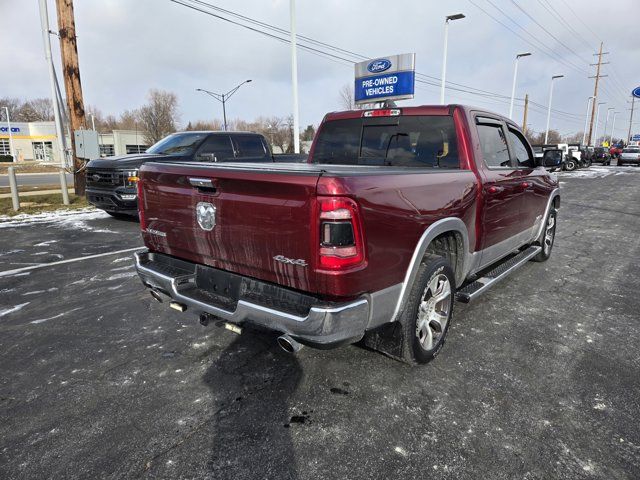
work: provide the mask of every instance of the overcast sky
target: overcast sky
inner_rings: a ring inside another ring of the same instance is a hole
[[[575,116],[554,112],[550,126],[565,134],[583,130],[587,97],[593,94],[592,63],[600,40],[605,41],[606,62],[602,72],[610,76],[603,79],[601,128],[609,106],[621,112],[616,119],[616,132],[622,136],[628,127],[630,90],[640,84],[640,37],[638,0],[397,0],[393,2],[372,0],[297,0],[298,34],[373,58],[398,53],[416,52],[416,71],[440,79],[445,15],[462,12],[467,18],[450,23],[447,81],[507,97],[488,97],[447,90],[446,101],[481,106],[503,114],[508,113],[515,54],[532,51],[533,55],[520,61],[516,98],[528,94],[539,106],[532,106],[528,122],[533,130],[544,130],[551,75],[562,74],[566,77],[555,82],[553,108]],[[181,123],[222,116],[220,104],[194,89],[202,88],[225,92],[249,77],[254,82],[242,87],[228,103],[228,117],[250,120],[260,115],[286,116],[291,113],[290,46],[281,42],[166,0],[84,0],[75,2],[80,67],[85,103],[112,115],[141,105],[150,87],[174,91],[179,97]],[[0,95],[28,98],[49,96],[49,89],[36,0],[0,0],[3,35],[0,44]],[[353,85],[353,65],[298,50],[301,125],[318,124],[326,112],[341,109],[338,92],[343,84]],[[206,0],[210,4],[289,30],[289,0]],[[439,87],[417,83],[416,99],[400,102],[400,106],[439,103]],[[55,1],[49,0],[49,13],[52,30],[56,30]],[[520,124],[522,113],[521,101],[515,108],[514,117]],[[58,41],[52,36],[55,60],[59,62]]]

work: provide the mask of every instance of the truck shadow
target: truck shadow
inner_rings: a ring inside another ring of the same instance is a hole
[[[234,340],[219,356],[206,372],[203,379],[212,391],[212,395],[216,400],[216,413],[211,436],[211,452],[207,467],[210,477],[218,479],[261,478],[298,479],[295,454],[289,424],[298,418],[292,419],[288,401],[298,387],[303,372],[296,357],[281,351],[272,335],[245,332]]]

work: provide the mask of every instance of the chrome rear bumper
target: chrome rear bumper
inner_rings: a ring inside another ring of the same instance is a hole
[[[302,343],[319,348],[329,348],[343,344],[356,342],[362,338],[368,323],[370,306],[368,299],[364,297],[347,303],[333,303],[318,301],[318,305],[311,305],[305,315],[288,312],[283,309],[262,305],[239,297],[234,303],[234,308],[220,306],[206,300],[208,292],[198,287],[197,264],[183,261],[164,255],[144,251],[135,254],[137,271],[144,285],[158,293],[159,292],[184,305],[192,312],[198,315],[206,313],[238,325],[254,325],[289,335]],[[286,295],[290,298],[298,295],[308,301],[309,296],[288,290]],[[176,261],[176,268],[171,266],[167,259]],[[156,261],[159,257],[164,261]]]

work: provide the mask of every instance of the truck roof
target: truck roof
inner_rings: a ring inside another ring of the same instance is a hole
[[[351,110],[331,112],[326,114],[323,121],[328,121],[342,119],[362,118],[366,111],[392,109],[400,109],[403,115],[450,115],[455,108],[462,109],[465,113],[474,112],[478,112],[500,117],[509,123],[518,126],[512,120],[501,114],[473,106],[457,104],[450,104],[446,105],[434,105],[402,106],[388,107],[365,109]]]

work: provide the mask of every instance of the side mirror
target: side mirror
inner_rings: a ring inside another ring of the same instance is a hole
[[[563,151],[559,149],[550,149],[544,151],[543,155],[540,162],[540,166],[547,168],[556,168],[562,166],[563,156]]]
[[[215,153],[211,152],[212,153],[206,152],[208,153],[199,153],[197,156],[197,160],[214,163],[217,162],[217,158]]]

